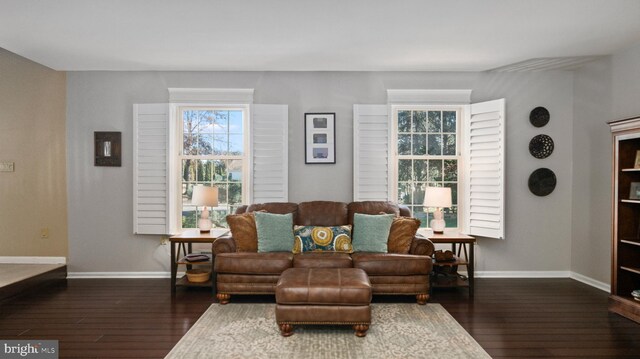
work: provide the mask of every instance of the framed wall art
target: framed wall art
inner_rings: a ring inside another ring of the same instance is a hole
[[[98,166],[121,167],[121,132],[94,132],[94,165]]]
[[[305,164],[336,164],[335,123],[335,113],[305,113]]]

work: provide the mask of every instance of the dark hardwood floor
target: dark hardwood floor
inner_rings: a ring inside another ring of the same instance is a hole
[[[60,341],[61,358],[163,358],[213,301],[210,291],[200,288],[180,288],[174,298],[170,295],[169,279],[104,279],[100,280],[68,280],[67,286],[46,289],[0,303],[0,339],[55,339]],[[476,297],[469,301],[466,291],[461,289],[435,291],[430,302],[441,303],[456,319],[485,349],[494,358],[552,357],[569,358],[640,358],[640,325],[607,311],[607,293],[569,279],[476,279]],[[273,296],[235,296],[231,301],[252,302],[273,302]],[[407,297],[375,297],[374,302],[407,302]]]
[[[0,303],[15,296],[30,292],[36,292],[47,286],[64,284],[67,276],[67,266],[64,265],[33,276],[29,278],[10,284],[4,286],[0,286]]]

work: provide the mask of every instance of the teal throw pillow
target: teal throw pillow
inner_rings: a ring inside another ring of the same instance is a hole
[[[345,225],[341,226],[326,227],[318,226],[294,226],[294,233],[295,241],[293,249],[293,253],[309,252],[314,251],[330,251],[352,253],[351,234],[352,225]]]
[[[275,252],[292,251],[294,242],[293,231],[293,217],[291,213],[282,215],[263,212],[255,212],[255,217],[258,242],[258,252]]]
[[[387,253],[387,243],[391,227],[395,216],[391,214],[371,215],[355,213],[353,224],[353,239],[352,244],[354,252],[370,252]]]

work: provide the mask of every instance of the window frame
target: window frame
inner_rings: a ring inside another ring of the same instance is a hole
[[[465,221],[466,197],[465,189],[466,180],[464,176],[464,171],[467,160],[465,157],[464,142],[465,129],[464,128],[467,105],[461,104],[393,104],[390,111],[391,125],[389,132],[389,139],[390,153],[392,158],[389,164],[389,178],[391,194],[391,201],[398,203],[398,193],[399,187],[398,182],[398,161],[401,159],[418,159],[422,160],[435,159],[457,159],[457,204],[458,210],[457,223],[457,227],[446,227],[458,230],[463,230]],[[398,113],[403,110],[416,111],[427,111],[427,122],[428,120],[428,111],[454,111],[457,113],[456,122],[456,155],[402,155],[398,155]],[[426,228],[431,230],[430,223],[425,223]],[[414,203],[407,205],[413,207]]]
[[[234,159],[242,159],[242,200],[241,204],[250,203],[252,190],[253,186],[250,171],[253,159],[251,141],[251,104],[227,104],[205,103],[171,103],[170,114],[173,120],[172,130],[170,135],[172,145],[170,163],[170,175],[169,182],[174,194],[170,198],[170,208],[173,214],[174,221],[173,225],[179,233],[189,228],[182,228],[182,211],[183,207],[182,198],[182,186],[183,182],[181,173],[182,167],[182,160],[186,158],[197,159],[218,159],[223,160]],[[239,158],[239,156],[219,155],[183,155],[183,145],[184,137],[182,113],[186,110],[211,110],[215,111],[238,110],[242,111],[243,115],[243,155]]]

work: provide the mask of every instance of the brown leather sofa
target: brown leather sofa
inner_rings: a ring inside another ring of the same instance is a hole
[[[224,237],[215,241],[213,248],[215,259],[214,270],[217,276],[217,298],[222,305],[228,303],[232,294],[273,294],[280,275],[285,269],[298,267],[335,268],[348,268],[353,267],[363,269],[369,277],[373,294],[415,295],[419,304],[425,304],[429,296],[429,275],[432,269],[431,256],[434,250],[433,242],[421,237],[414,237],[409,254],[375,253],[358,252],[351,254],[343,253],[311,252],[296,254],[289,252],[271,252],[267,253],[249,252],[237,252],[233,237]],[[390,202],[377,201],[355,202],[350,203],[326,201],[314,201],[298,203],[271,203],[255,204],[238,208],[236,214],[263,210],[279,214],[294,213],[294,225],[335,226],[353,224],[354,213],[373,214],[388,213],[407,217],[411,216],[410,209]]]

